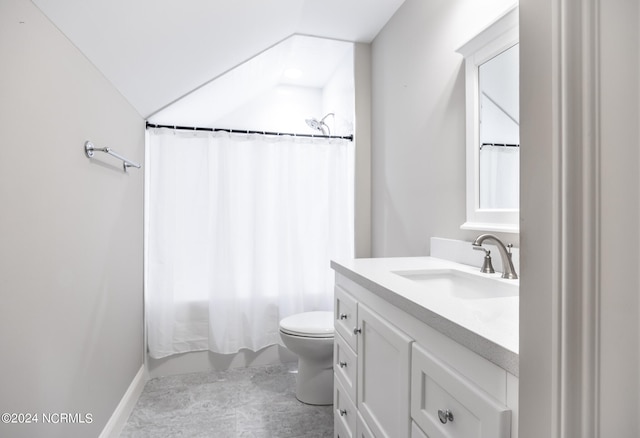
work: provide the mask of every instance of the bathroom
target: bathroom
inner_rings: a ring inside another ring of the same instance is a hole
[[[121,79],[96,68],[38,8],[53,2],[5,0],[0,4],[2,72],[0,113],[8,134],[0,150],[1,251],[0,288],[2,295],[2,411],[10,413],[91,412],[91,424],[0,424],[1,436],[99,436],[145,361],[143,309],[143,172],[131,168],[125,176],[108,161],[90,163],[81,148],[87,139],[112,148],[135,161],[144,161],[144,117],[172,100],[161,95],[160,70],[149,77],[151,106],[138,111],[122,96]],[[520,347],[519,436],[638,436],[639,401],[638,263],[640,185],[638,179],[639,63],[638,5],[624,0],[596,3],[522,0],[520,6],[522,152],[520,237],[511,241],[521,249],[520,282]],[[358,170],[370,180],[370,195],[355,201],[367,212],[357,229],[371,237],[356,248],[356,257],[424,256],[430,253],[429,238],[440,237],[471,242],[478,233],[460,229],[465,210],[464,127],[464,82],[461,56],[451,54],[476,30],[472,18],[488,13],[473,1],[406,0],[361,54],[370,65],[370,86],[355,91],[370,99],[370,165]],[[181,51],[154,47],[157,57],[181,61]],[[456,28],[451,21],[461,14],[470,18]],[[211,72],[201,71],[200,84],[212,78]],[[121,37],[115,29],[102,43]],[[597,141],[590,135],[590,126],[597,126]],[[137,60],[125,59],[133,72]],[[131,90],[131,97],[144,92],[143,88]],[[236,52],[236,65],[246,58]],[[257,24],[247,19],[245,30]],[[356,107],[356,120],[365,110]],[[499,11],[507,3],[495,2]]]

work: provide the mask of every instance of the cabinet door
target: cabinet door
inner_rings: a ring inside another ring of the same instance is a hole
[[[358,348],[357,407],[366,423],[377,438],[408,438],[410,425],[410,359],[412,339],[362,304],[358,303],[358,329],[359,333]]]
[[[413,420],[411,423],[411,438],[429,438],[417,425]]]
[[[355,351],[357,351],[357,337],[353,330],[357,328],[358,318],[357,312],[358,308],[357,301],[349,294],[340,287],[336,285],[334,298],[335,300],[334,310],[335,324],[335,329],[344,339],[351,348]]]
[[[414,344],[412,353],[411,414],[413,419],[430,438],[510,438],[511,420],[511,411],[473,383],[442,362],[421,346]]]
[[[361,414],[358,412],[357,418],[356,429],[356,438],[376,438],[372,431],[369,428],[363,419]]]

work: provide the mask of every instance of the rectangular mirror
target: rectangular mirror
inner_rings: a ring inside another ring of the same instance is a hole
[[[457,51],[465,57],[466,87],[466,118],[467,156],[466,163],[467,185],[467,220],[460,228],[467,229],[519,233],[519,75],[518,10],[517,6],[509,10]]]

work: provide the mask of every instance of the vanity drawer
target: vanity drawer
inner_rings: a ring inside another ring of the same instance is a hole
[[[353,436],[347,428],[340,422],[336,419],[334,422],[334,437],[337,438],[353,438]]]
[[[337,438],[353,438],[356,432],[357,414],[354,402],[349,397],[340,380],[336,379],[334,381],[334,433]]]
[[[335,286],[335,303],[334,307],[335,325],[336,332],[340,334],[351,348],[355,351],[357,351],[357,337],[354,331],[357,327],[358,320],[357,309],[357,302],[352,296],[343,290],[340,286]]]
[[[351,400],[356,400],[356,389],[357,363],[357,354],[349,347],[347,343],[341,335],[337,334],[335,337],[334,348],[334,370],[336,378],[339,379]]]
[[[511,413],[510,409],[492,397],[456,371],[443,363],[426,350],[414,343],[412,353],[411,390],[411,417],[429,438],[451,438],[455,437],[476,438],[509,438],[511,427]]]

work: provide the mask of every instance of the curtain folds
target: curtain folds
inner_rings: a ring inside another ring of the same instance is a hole
[[[480,154],[479,164],[480,168],[479,182],[480,194],[480,208],[485,209],[519,209],[519,181],[520,147],[510,147],[483,145]]]
[[[157,358],[188,351],[207,350],[222,353],[233,353],[245,348],[255,351],[279,342],[278,325],[280,319],[294,313],[315,310],[331,310],[333,305],[333,274],[329,266],[330,259],[353,257],[353,194],[354,145],[346,140],[309,139],[216,133],[197,133],[155,129],[148,132],[147,284],[146,299],[149,350],[152,357]]]

